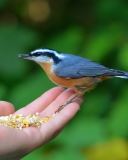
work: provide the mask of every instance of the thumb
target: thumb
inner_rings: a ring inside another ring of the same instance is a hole
[[[0,116],[7,116],[5,115],[13,114],[15,110],[13,105],[11,103],[4,101],[0,101]]]

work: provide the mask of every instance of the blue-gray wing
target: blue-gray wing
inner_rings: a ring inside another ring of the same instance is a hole
[[[112,73],[111,69],[107,68],[104,66],[98,63],[92,61],[88,59],[83,58],[78,56],[71,55],[69,56],[69,55],[65,57],[67,58],[64,58],[57,66],[57,70],[56,68],[55,74],[60,77],[67,78],[78,78],[90,76],[95,76],[108,75],[112,75]]]

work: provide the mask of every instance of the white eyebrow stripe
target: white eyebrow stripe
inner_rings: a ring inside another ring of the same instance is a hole
[[[53,50],[47,49],[37,49],[31,52],[31,54],[33,54],[37,52],[45,52],[54,53],[56,57],[60,58],[64,58],[65,56],[64,55],[60,53],[61,54],[57,53],[58,52]]]
[[[33,54],[37,52],[49,52],[51,53],[56,52],[48,49],[37,49],[31,52]]]

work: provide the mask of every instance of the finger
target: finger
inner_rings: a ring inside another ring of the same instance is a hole
[[[43,144],[44,144],[49,141],[56,137],[61,131],[64,127],[75,115],[79,109],[80,108],[79,104],[75,102],[76,103],[72,103],[65,107],[65,109],[64,109],[53,117],[51,120],[46,123],[42,124],[40,131],[43,136],[41,137],[45,138],[43,140]],[[40,141],[39,143],[41,145],[42,145]],[[82,101],[81,102],[82,104]]]
[[[33,127],[29,128],[25,128],[24,131],[27,135],[31,136],[29,135],[37,134],[37,130],[38,132],[38,136],[35,137],[33,141],[30,141],[31,145],[31,146],[38,147],[39,147],[52,139],[59,134],[59,133],[64,127],[75,115],[79,109],[80,105],[81,104],[83,100],[81,99],[82,100],[78,102],[74,102],[68,105],[60,112],[55,115],[51,120],[46,123],[43,123],[40,129],[35,128]],[[60,102],[61,105],[62,101],[61,103],[61,97],[64,103],[74,92],[70,89],[68,89],[60,94],[57,98],[57,102],[54,103],[56,103]]]
[[[64,90],[62,87],[56,87],[54,88],[53,88],[46,92],[34,101],[25,107],[17,111],[15,114],[21,114],[25,115],[32,114],[37,112],[41,112],[43,110],[48,106],[49,106],[50,102],[51,104],[53,100],[54,101],[58,95],[62,93]]]
[[[73,89],[68,89],[66,90],[59,95],[48,107],[43,110],[43,112],[41,112],[39,117],[50,116],[55,113],[55,112],[58,108],[60,106],[64,104],[65,104],[66,101],[72,97],[70,96],[74,96],[75,93]]]
[[[11,103],[3,101],[0,101],[0,116],[6,116],[10,114],[13,114],[15,110],[13,105]]]

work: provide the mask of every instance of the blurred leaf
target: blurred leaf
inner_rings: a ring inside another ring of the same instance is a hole
[[[0,0],[0,9],[2,9],[6,4],[9,0]]]
[[[86,157],[82,156],[82,154],[77,150],[75,151],[70,148],[71,149],[67,148],[66,148],[62,150],[59,150],[59,152],[57,151],[52,154],[53,155],[49,157],[52,157],[49,159],[53,160],[51,159],[60,160],[66,160],[64,159],[68,160],[72,160],[70,159],[75,160],[79,160],[77,159],[82,160],[88,160],[84,158]],[[66,156],[61,156],[64,155]],[[47,157],[46,158],[47,160]]]
[[[13,89],[10,93],[9,101],[15,105],[16,109],[18,109],[24,106],[33,101],[49,89],[50,89],[54,86],[55,86],[48,78],[45,74],[43,74],[42,68],[41,71],[38,72],[33,75],[26,77],[25,77],[24,81]]]
[[[90,35],[90,40],[88,40],[88,43],[87,41],[83,50],[83,54],[87,56],[85,57],[91,59],[95,61],[99,61],[99,62],[113,49],[117,46],[119,42],[122,37],[124,32],[122,26],[121,26],[117,24],[113,25],[112,25],[101,30],[98,29],[93,33],[92,38]]]
[[[101,143],[98,144],[93,146],[93,147],[88,148],[90,149],[85,149],[84,154],[85,152],[85,154],[88,158],[90,160],[127,160],[128,158],[127,150],[128,148],[128,142],[122,139],[113,139],[106,142],[101,144]]]
[[[51,39],[48,43],[48,47],[49,45],[51,49],[52,48],[61,52],[69,53],[73,53],[75,54],[78,49],[79,46],[82,40],[83,34],[83,29],[79,27],[71,27],[66,30],[62,31],[58,34],[51,38]]]
[[[5,26],[1,25],[0,28],[0,42],[1,46],[0,51],[0,70],[1,76],[5,77],[8,79],[14,79],[21,76],[24,73],[22,72],[26,72],[26,68],[27,63],[24,61],[20,61],[22,60],[18,59],[18,54],[26,52],[26,51],[30,44],[31,44],[35,41],[36,37],[36,35],[33,31],[23,27],[19,26],[12,26],[14,25]]]
[[[121,48],[117,58],[118,62],[122,67],[122,68],[126,69],[127,73],[128,71],[128,43],[125,43],[127,44],[123,44],[125,45]]]
[[[3,98],[7,92],[7,89],[5,85],[1,84],[0,85],[0,99],[4,99]]]
[[[112,0],[107,0],[101,1],[103,0],[98,0],[98,3],[96,4],[97,12],[99,13],[98,15],[101,19],[105,21],[107,20],[107,22],[112,20],[112,18],[114,22],[115,20],[116,22],[117,18],[119,19],[123,19],[123,21],[125,17],[127,19],[128,12],[127,7],[127,2],[125,1],[122,2],[121,0],[111,1]],[[122,12],[117,12],[120,10]]]
[[[72,121],[72,123],[70,127],[70,123],[56,140],[57,142],[64,146],[65,144],[66,148],[79,148],[79,149],[83,146],[89,146],[94,144],[100,141],[101,142],[105,140],[106,138],[106,134],[104,128],[104,121],[101,120],[96,117],[97,118],[93,117],[86,118],[85,116],[81,116],[77,118],[74,118]]]
[[[128,120],[128,90],[127,88],[123,88],[121,94],[121,95],[118,99],[118,100],[113,103],[113,110],[112,110],[109,118],[108,121],[109,132],[114,136],[118,136],[127,137],[128,133],[128,122],[127,124]]]
[[[67,148],[67,149],[65,148],[57,150],[52,149],[54,150],[53,151],[49,151],[48,150],[47,155],[43,150],[44,147],[41,148],[31,153],[27,156],[24,158],[22,159],[24,160],[28,160],[32,159],[30,160],[35,160],[35,158],[39,160],[45,159],[50,160],[55,160],[53,159],[58,160],[65,160],[66,157],[66,160],[72,160],[70,159],[77,160],[88,160],[80,153],[82,152],[78,152],[78,150],[75,151],[71,149]],[[64,155],[66,156],[61,156]]]
[[[108,107],[109,104],[111,99],[109,92],[107,89],[107,87],[105,87],[105,84],[99,84],[96,89],[88,93],[86,93],[84,97],[85,97],[84,100],[85,98],[85,103],[83,103],[82,110],[83,112],[81,113],[87,116],[91,116],[89,115],[93,116],[97,115],[101,116],[104,115],[109,108],[110,106]],[[105,81],[104,83],[106,83]],[[103,87],[105,88],[102,88]],[[102,93],[104,94],[101,94]]]

